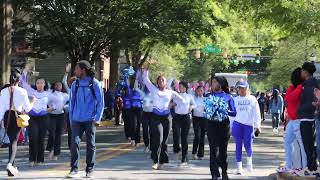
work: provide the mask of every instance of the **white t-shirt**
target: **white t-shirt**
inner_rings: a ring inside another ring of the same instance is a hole
[[[63,114],[64,112],[64,108],[69,99],[69,95],[65,93],[57,91],[53,92],[51,92],[50,97],[48,104],[50,108],[56,109],[50,114]]]
[[[32,106],[29,100],[28,95],[26,90],[20,87],[16,86],[14,86],[13,89],[14,89],[13,96],[13,101],[14,109],[19,112],[29,112],[32,108]],[[0,93],[0,121],[2,121],[4,117],[4,115],[10,108],[10,95],[9,88],[4,88]]]
[[[173,99],[176,104],[175,109],[175,113],[180,115],[184,115],[189,113],[189,109],[192,108],[192,109],[196,107],[196,104],[194,100],[192,95],[185,93],[179,93],[179,94],[183,99],[182,101]]]
[[[205,106],[204,105],[204,101],[205,97],[200,97],[194,96],[194,101],[195,99],[196,106],[193,110],[193,115],[196,117],[204,117],[204,110]]]
[[[250,95],[244,97],[242,96],[237,96],[234,100],[237,113],[236,118],[235,116],[234,121],[236,121],[242,124],[254,127],[255,128],[260,128],[261,124],[261,120],[260,111],[259,105],[257,100],[254,96]]]

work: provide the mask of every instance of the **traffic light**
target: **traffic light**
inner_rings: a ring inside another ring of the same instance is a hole
[[[260,60],[261,54],[260,50],[256,52],[255,63],[260,64]]]

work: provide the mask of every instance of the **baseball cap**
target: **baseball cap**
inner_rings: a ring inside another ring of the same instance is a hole
[[[237,87],[242,88],[248,88],[249,86],[248,82],[246,81],[240,81],[238,85],[237,86]]]

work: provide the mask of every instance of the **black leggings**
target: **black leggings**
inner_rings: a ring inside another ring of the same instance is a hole
[[[141,139],[140,131],[141,127],[142,115],[142,109],[140,108],[132,108],[131,113],[132,117],[130,123],[130,129],[131,139],[136,141],[134,142],[136,143],[140,143]]]
[[[143,138],[145,146],[146,147],[150,146],[152,137],[151,136],[151,125],[152,119],[151,121],[152,116],[152,112],[143,112],[142,118],[143,134]]]
[[[129,137],[132,139],[134,137],[131,137],[132,135],[130,126],[132,117],[131,109],[123,109],[122,113],[122,117],[124,122],[124,130],[126,138],[130,138]]]
[[[49,151],[55,150],[54,151],[54,156],[56,156],[60,155],[61,149],[61,138],[63,130],[64,124],[64,114],[50,114],[49,126],[48,131],[49,129],[49,135],[48,142],[46,150]]]
[[[17,125],[15,113],[14,111],[11,111],[9,126],[7,128],[7,134],[9,138],[10,142],[9,149],[9,159],[8,163],[11,163],[13,166],[15,162],[15,160],[17,149],[17,145],[20,132],[21,128],[20,129]],[[4,124],[6,127],[8,123],[8,119],[9,111],[7,111],[4,116]]]
[[[219,167],[221,167],[223,175],[227,173],[228,166],[227,159],[227,150],[228,144],[230,137],[230,124],[229,120],[222,121],[224,122],[209,121],[208,124],[207,134],[209,142],[210,150],[210,167],[211,175],[214,176],[220,177]]]
[[[192,154],[196,155],[199,157],[204,157],[205,136],[206,134],[208,120],[207,120],[203,117],[199,117],[193,116],[193,124],[194,134],[193,149]]]
[[[44,157],[45,143],[44,145],[45,137],[47,132],[48,122],[48,115],[43,115],[45,116],[31,116],[30,122],[28,127],[28,131],[30,140],[29,147],[29,161],[32,162],[43,163],[44,161]]]
[[[187,156],[188,154],[188,136],[190,128],[191,123],[190,116],[189,114],[182,115],[178,114],[176,114],[173,119],[172,125],[173,131],[173,145],[174,153],[179,153],[181,150],[182,154],[182,158],[181,161],[183,162],[187,162],[188,160]],[[181,149],[180,146],[180,138],[181,140]]]
[[[151,152],[151,157],[154,163],[158,163],[162,164],[170,162],[169,161],[167,149],[167,143],[169,134],[170,126],[171,128],[171,123],[168,118],[168,115],[162,116],[157,115],[153,114],[151,126],[152,135]]]

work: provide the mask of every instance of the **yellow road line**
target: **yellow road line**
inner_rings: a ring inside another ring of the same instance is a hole
[[[136,147],[133,147],[129,144],[123,144],[112,148],[110,151],[110,149],[97,153],[96,158],[96,162],[99,163],[113,158],[129,152],[135,149]],[[69,171],[68,169],[70,168],[69,161],[68,163],[62,164],[44,171],[40,171],[39,174],[44,175],[52,174],[55,172],[59,172],[59,176],[61,174],[66,175]],[[85,159],[82,159],[80,163],[82,167],[86,162]],[[138,147],[139,146],[141,145],[136,146]]]

